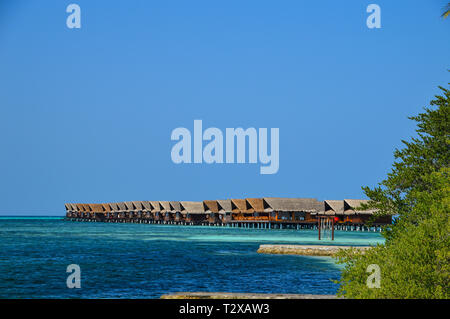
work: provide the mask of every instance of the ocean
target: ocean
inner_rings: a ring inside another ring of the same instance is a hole
[[[73,222],[53,217],[0,217],[0,298],[158,298],[163,294],[178,292],[236,292],[259,293],[326,294],[336,294],[338,287],[331,281],[339,279],[341,265],[336,265],[333,258],[304,256],[268,255],[255,253],[260,244],[283,244],[364,245],[380,243],[384,241],[379,233],[335,231],[335,241],[317,240],[317,230],[277,230],[230,228],[221,227]],[[66,281],[69,274],[66,270],[69,264],[78,264],[81,270],[81,288],[67,289]]]

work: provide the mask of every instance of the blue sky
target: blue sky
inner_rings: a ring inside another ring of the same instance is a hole
[[[414,123],[406,118],[419,112],[439,91],[436,86],[449,83],[450,21],[441,19],[440,15],[446,1],[346,1],[344,6],[340,1],[205,1],[10,1],[0,3],[0,215],[63,215],[65,202],[105,202],[135,200],[195,200],[271,196],[294,197],[314,197],[321,199],[364,198],[361,185],[373,186],[385,176],[393,161],[393,150],[414,134]],[[193,130],[193,119],[202,119],[204,128],[280,128],[280,169],[276,175],[259,175],[260,164],[174,164],[171,160],[171,131],[179,126]],[[68,29],[66,8],[72,2],[81,6],[82,29]],[[368,29],[366,8],[371,2],[381,6],[381,29]]]

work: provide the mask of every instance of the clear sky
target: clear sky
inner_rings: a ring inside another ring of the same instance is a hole
[[[0,0],[0,215],[63,215],[65,202],[105,202],[135,200],[193,200],[253,197],[315,197],[319,199],[364,198],[361,185],[373,186],[385,176],[393,161],[393,150],[414,134],[414,123],[406,118],[419,112],[439,91],[436,86],[449,83],[450,53],[450,20],[439,17],[446,1],[432,0],[410,1],[325,1],[274,0],[116,1],[58,0],[40,1]],[[174,164],[171,159],[171,131],[179,126],[193,130],[194,119],[202,119],[204,128],[280,128],[280,169],[275,175],[259,175],[260,164]],[[81,8],[81,30],[66,27],[66,6],[76,2]],[[366,8],[371,2],[381,6],[381,29],[368,29]]]

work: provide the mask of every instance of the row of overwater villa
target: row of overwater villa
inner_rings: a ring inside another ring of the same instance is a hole
[[[133,201],[113,203],[89,204],[65,204],[67,220],[80,221],[120,223],[136,223],[213,226],[238,227],[268,229],[316,229],[320,218],[332,218],[336,230],[366,230],[379,231],[383,225],[391,224],[391,216],[374,217],[375,210],[361,210],[359,206],[367,200],[331,200],[319,201],[313,198],[270,198],[254,198],[219,200],[205,200],[201,202],[189,201]],[[371,222],[370,227],[366,226],[369,219]]]

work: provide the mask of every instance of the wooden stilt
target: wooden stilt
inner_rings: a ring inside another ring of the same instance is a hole
[[[334,218],[332,218],[332,240],[334,240],[334,227],[335,223]]]

